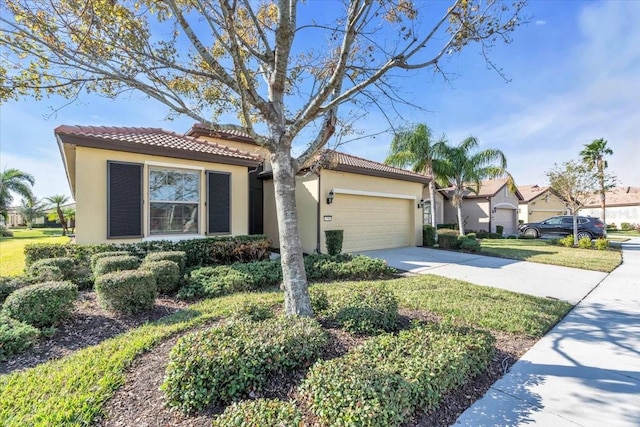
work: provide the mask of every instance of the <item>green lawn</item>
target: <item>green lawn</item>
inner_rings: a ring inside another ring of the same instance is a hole
[[[608,230],[607,232],[607,236],[608,238],[617,237],[640,237],[640,232],[633,230],[624,231],[618,230],[614,231]]]
[[[584,269],[605,272],[612,272],[622,262],[622,255],[619,250],[613,249],[603,251],[590,249],[569,248],[557,245],[552,245],[549,241],[538,239],[480,239],[481,254],[505,258]]]
[[[15,237],[6,237],[0,238],[0,276],[13,276],[23,273],[24,267],[24,248],[26,244],[37,243],[65,243],[69,242],[70,238],[61,236],[62,229],[56,228],[46,229],[34,229],[30,230],[24,229],[11,229]]]
[[[239,304],[246,302],[265,304],[282,304],[283,296],[280,291],[236,295],[199,302],[180,312],[79,351],[72,355],[20,372],[0,376],[0,425],[7,426],[38,425],[90,425],[100,413],[104,404],[124,382],[127,369],[137,356],[149,350],[174,334],[226,316]],[[539,338],[553,326],[571,309],[571,305],[565,302],[528,296],[492,288],[478,286],[457,280],[428,275],[374,282],[338,282],[322,286],[331,295],[362,286],[388,286],[398,297],[401,307],[430,310],[448,321]]]

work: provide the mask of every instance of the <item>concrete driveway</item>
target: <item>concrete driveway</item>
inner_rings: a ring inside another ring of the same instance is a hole
[[[526,294],[563,300],[575,305],[587,295],[606,277],[607,273],[521,261],[418,247],[400,248],[360,252],[365,255],[386,260],[389,266],[414,274],[433,274],[467,281],[475,284],[500,288]]]

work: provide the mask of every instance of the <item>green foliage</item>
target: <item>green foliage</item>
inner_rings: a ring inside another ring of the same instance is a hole
[[[328,341],[327,335],[321,326],[313,319],[301,317],[286,316],[257,323],[249,322],[238,322],[187,335],[181,338],[171,351],[164,382],[161,388],[166,394],[169,405],[187,412],[199,410],[213,404],[224,404],[248,395],[251,390],[258,390],[266,384],[269,375],[276,372],[292,370],[306,365],[317,358]]]
[[[459,235],[457,231],[447,232],[442,230],[438,232],[438,242],[439,248],[444,249],[454,249],[458,248]]]
[[[0,361],[4,361],[11,356],[22,352],[31,347],[37,338],[39,333],[38,329],[32,326],[0,313]]]
[[[147,254],[142,263],[164,260],[174,261],[178,266],[181,272],[185,269],[186,251],[164,251],[162,252],[152,252]]]
[[[435,239],[436,237],[436,231],[433,226],[429,225],[423,225],[422,235],[423,241],[423,246],[431,247],[435,245],[436,241]]]
[[[112,257],[117,256],[126,256],[131,255],[129,252],[125,251],[106,251],[104,252],[99,252],[92,255],[91,254],[90,261],[90,267],[92,271],[95,269],[95,266],[98,260],[102,258]]]
[[[596,249],[599,250],[607,250],[609,246],[609,241],[605,238],[598,238],[600,239],[596,239],[594,244]]]
[[[175,262],[168,259],[160,259],[156,261],[148,261],[145,259],[140,268],[152,272],[154,275],[157,287],[157,291],[161,293],[166,293],[171,292],[177,289],[179,285],[181,276],[180,273],[180,266]]]
[[[104,274],[96,277],[95,288],[100,305],[109,310],[128,314],[135,313],[151,309],[154,305],[157,292],[157,288],[154,274],[150,271],[140,270],[123,270]],[[97,262],[99,263],[104,259]]]
[[[446,223],[444,224],[437,224],[436,226],[437,230],[458,230],[458,225],[455,223]],[[438,231],[438,234],[440,234],[440,231]]]
[[[72,278],[74,274],[76,266],[74,260],[68,257],[59,257],[55,258],[47,258],[38,260],[29,266],[28,271],[29,275],[42,281],[51,280],[68,280]]]
[[[614,223],[610,223],[612,224],[607,224],[607,231],[616,231],[617,229],[617,225]]]
[[[463,251],[468,252],[475,253],[480,251],[480,243],[474,238],[470,238],[466,235],[464,236],[460,236],[457,243],[457,247]]]
[[[11,293],[23,287],[28,286],[34,284],[33,278],[25,276],[4,276],[0,278],[0,304],[2,304]]]
[[[582,249],[591,249],[592,247],[592,242],[590,238],[588,237],[584,237],[578,240],[578,247]]]
[[[574,245],[574,236],[572,235],[568,235],[563,238],[559,239],[558,242],[559,245],[567,247],[573,247]]]
[[[468,238],[466,239],[476,240],[477,238],[477,234],[474,232],[468,232],[470,233],[466,233],[463,237]]]
[[[342,252],[342,248],[344,235],[344,230],[325,230],[326,244],[328,254],[332,256],[338,255]]]
[[[450,326],[427,325],[400,332],[398,335],[386,334],[371,339],[342,357],[316,363],[299,389],[309,401],[311,411],[322,425],[343,426],[399,426],[418,408],[430,409],[437,406],[445,393],[460,386],[471,376],[484,370],[491,360],[494,340],[489,333],[470,329],[457,329]]]
[[[250,302],[245,302],[235,309],[232,314],[232,318],[237,321],[245,321],[258,322],[275,317],[274,316],[273,310],[267,305]]]
[[[308,280],[313,281],[325,281],[349,279],[354,280],[365,280],[378,279],[390,277],[395,274],[396,270],[388,266],[384,260],[371,258],[363,255],[351,256],[353,255],[344,254],[333,256],[321,254],[314,254],[304,257],[305,268]]]
[[[138,257],[131,255],[121,255],[117,256],[112,256],[100,258],[96,260],[94,268],[94,275],[97,277],[111,272],[127,270],[136,270],[140,265],[140,261]]]
[[[25,263],[27,267],[39,259],[67,256],[74,259],[79,263],[89,263],[92,255],[104,252],[125,252],[143,259],[148,253],[157,252],[180,251],[185,252],[185,267],[203,266],[219,264],[229,264],[240,261],[247,262],[265,259],[269,256],[270,241],[263,235],[254,236],[225,236],[183,240],[176,242],[165,240],[158,240],[132,243],[87,245],[67,244],[63,245],[47,243],[31,244],[25,246]]]
[[[189,299],[203,297],[213,298],[237,292],[248,291],[252,288],[253,279],[249,274],[235,269],[231,266],[217,266],[215,267],[203,267],[192,271],[187,284],[180,289],[177,296],[181,299]]]
[[[315,314],[320,314],[324,312],[329,308],[330,304],[327,292],[323,289],[317,286],[309,288],[310,301],[312,309]]]
[[[37,284],[18,289],[9,295],[3,304],[2,313],[10,317],[39,328],[53,326],[64,318],[68,317],[78,296],[78,287],[70,282],[44,282],[46,283]]]
[[[496,225],[496,234],[502,236],[504,231],[504,226],[500,225]]]
[[[634,228],[633,224],[626,222],[622,222],[621,225],[621,230],[624,231],[630,231],[634,229]]]
[[[331,300],[329,317],[333,318],[342,328],[352,333],[362,335],[373,335],[396,330],[398,319],[398,300],[392,292],[384,287],[367,287],[359,289],[353,289],[348,292],[341,293]]]
[[[271,427],[298,426],[302,425],[302,413],[293,402],[286,402],[276,399],[257,399],[234,403],[226,408],[222,414],[215,417],[213,421],[213,427]]]

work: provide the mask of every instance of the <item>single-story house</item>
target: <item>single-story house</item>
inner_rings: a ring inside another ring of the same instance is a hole
[[[496,232],[498,225],[502,226],[504,235],[517,233],[518,204],[522,196],[518,190],[513,192],[508,184],[508,178],[482,181],[477,194],[468,190],[464,190],[462,205],[463,226],[466,231],[483,231]],[[444,223],[457,223],[457,209],[452,203],[453,190],[449,189],[445,192],[448,198],[444,206]]]
[[[191,238],[212,235],[267,234],[275,247],[279,246],[273,182],[264,150],[243,133],[212,131],[201,125],[196,125],[184,135],[153,128],[59,126],[55,132],[72,192],[76,201],[76,242],[83,243]],[[322,167],[303,169],[297,178],[296,199],[303,250],[307,252],[326,252],[324,230],[343,229],[344,233],[343,251],[347,252],[385,248],[421,245],[422,215],[420,200],[427,177],[412,172],[338,152],[328,152]]]
[[[523,199],[519,201],[518,218],[521,223],[539,222],[551,217],[558,215],[564,215],[570,213],[564,200],[555,193],[550,187],[540,186],[536,185],[520,185],[517,187]]]
[[[605,195],[605,201],[606,205],[605,209],[606,221],[607,224],[615,224],[619,229],[622,223],[640,224],[640,187],[628,187],[618,187],[608,190]],[[602,213],[599,195],[594,195],[587,204],[587,205],[580,210],[580,215],[596,217],[600,218]]]

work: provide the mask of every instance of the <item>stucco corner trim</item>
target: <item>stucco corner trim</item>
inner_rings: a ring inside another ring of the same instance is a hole
[[[414,195],[401,194],[389,193],[375,192],[358,190],[337,188],[333,188],[331,191],[335,194],[355,195],[364,196],[376,197],[389,198],[401,199],[412,200],[417,200],[417,197]]]

